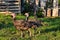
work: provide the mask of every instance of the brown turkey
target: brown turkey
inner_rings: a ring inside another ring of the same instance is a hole
[[[13,19],[13,23],[16,29],[19,30],[25,31],[25,30],[29,31],[29,35],[31,36],[31,31],[28,29],[32,28],[35,28],[41,25],[39,24],[41,23],[34,21],[30,21],[20,20],[16,20],[15,15],[16,17],[15,13],[13,16],[12,14]]]

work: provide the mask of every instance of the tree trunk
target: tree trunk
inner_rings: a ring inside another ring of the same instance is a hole
[[[41,5],[41,1],[39,0],[39,8]]]
[[[34,17],[37,21],[36,9],[36,0],[34,0]]]

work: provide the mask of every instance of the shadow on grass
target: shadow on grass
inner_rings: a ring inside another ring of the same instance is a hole
[[[11,27],[14,26],[12,22],[11,23],[7,22],[8,23],[2,22],[0,24],[0,29],[5,28]]]
[[[60,32],[60,26],[55,26],[57,27],[47,28],[43,30],[41,30],[41,33],[46,33],[55,31],[55,32],[59,30]]]
[[[44,18],[40,20],[43,20],[43,22],[47,22],[48,25],[49,23],[48,29],[47,26],[45,28],[47,29],[43,29],[42,28],[41,33],[46,33],[59,30],[60,32],[60,17],[55,17],[57,18]],[[44,28],[44,27],[43,26],[43,28]]]

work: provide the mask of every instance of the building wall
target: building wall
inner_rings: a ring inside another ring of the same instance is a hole
[[[10,11],[11,12],[16,13],[20,13],[21,9],[20,11],[20,3],[21,5],[20,0],[1,0],[0,3],[0,12]]]

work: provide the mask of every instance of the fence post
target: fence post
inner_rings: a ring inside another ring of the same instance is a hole
[[[49,7],[47,10],[47,17],[51,17],[51,9]]]

